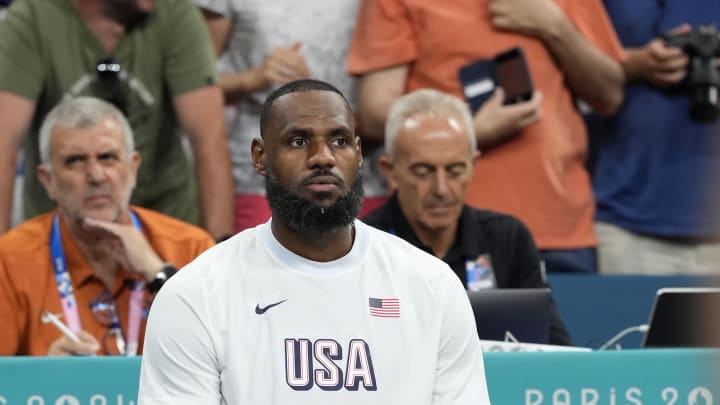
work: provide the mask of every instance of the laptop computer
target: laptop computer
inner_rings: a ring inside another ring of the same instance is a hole
[[[648,348],[709,347],[720,347],[720,288],[661,288],[657,292],[648,323],[649,327],[641,346]]]
[[[533,288],[531,289],[488,289],[477,291],[469,291],[468,294],[475,317],[479,338],[485,340],[505,340],[506,332],[510,332],[519,342],[548,344],[550,321],[551,294],[548,288]]]

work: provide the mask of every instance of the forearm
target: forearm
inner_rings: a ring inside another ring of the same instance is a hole
[[[234,215],[233,184],[229,154],[227,144],[223,138],[223,142],[209,142],[203,141],[203,146],[194,146],[195,172],[199,191],[202,216],[204,227],[213,237],[217,239],[234,233]],[[221,130],[222,135],[225,132]]]
[[[627,81],[632,82],[637,81],[642,79],[642,71],[641,60],[643,57],[643,48],[626,48],[624,51],[624,59],[620,62]]]
[[[624,75],[621,65],[586,40],[563,14],[555,19],[555,23],[551,25],[541,33],[541,37],[563,71],[572,90],[577,96],[587,102],[600,114],[609,115],[615,112],[622,102],[623,97]]]
[[[10,151],[10,149],[4,145],[0,147],[0,234],[5,233],[10,227],[10,216],[13,198],[14,181],[16,168],[16,160],[15,151]]]
[[[261,73],[256,69],[251,69],[249,70],[231,73],[219,73],[219,85],[224,95],[226,104],[231,104],[238,100],[242,96],[250,94],[263,89],[265,87],[265,83],[263,82]]]
[[[234,214],[233,185],[229,153],[225,131],[225,124],[222,106],[222,95],[218,88],[211,86],[192,91],[177,97],[175,101],[175,106],[182,128],[187,134],[191,142],[195,165],[195,172],[199,191],[203,225],[210,235],[216,238],[228,235],[233,233]]]
[[[364,99],[361,94],[361,99],[360,108],[358,112],[359,126],[362,138],[372,141],[383,142],[384,140],[385,123],[391,105],[394,100],[384,99],[373,101],[367,99],[363,102]]]
[[[385,124],[390,108],[394,101],[404,94],[408,70],[408,65],[401,65],[369,73],[362,77],[360,84],[360,104],[358,113],[361,135],[369,140],[382,142],[384,140]]]

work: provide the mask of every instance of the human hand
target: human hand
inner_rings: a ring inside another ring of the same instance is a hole
[[[254,70],[258,84],[258,88],[265,88],[274,84],[283,84],[294,80],[306,78],[310,77],[310,71],[303,57],[300,53],[301,42],[297,41],[287,48],[276,48],[268,55],[260,66]]]
[[[492,22],[495,28],[510,31],[541,38],[552,29],[558,25],[558,21],[566,19],[564,12],[560,8],[553,0],[489,0],[488,4]]]
[[[642,48],[630,48],[625,50],[625,57],[622,63],[623,68],[629,80],[644,80],[653,84],[659,87],[667,87],[675,84],[683,80],[687,73],[688,58],[681,48],[673,47],[667,47],[661,38],[657,38],[652,40]],[[680,33],[689,31],[691,26],[684,24],[669,31],[672,33]]]
[[[94,355],[100,348],[100,343],[92,335],[85,331],[79,331],[76,334],[80,341],[74,341],[69,337],[64,335],[53,342],[48,351],[48,356],[60,356],[83,355]]]
[[[135,226],[88,218],[85,218],[84,225],[97,231],[102,231],[107,237],[98,239],[97,243],[116,259],[122,266],[128,269],[139,273],[143,275],[146,281],[150,281],[154,278],[155,274],[163,268],[164,263],[147,241],[142,233]]]
[[[541,115],[542,94],[538,91],[534,91],[532,98],[528,101],[510,105],[503,105],[505,94],[502,88],[498,87],[493,94],[481,107],[475,114],[473,119],[479,146],[491,146],[501,142],[514,135],[520,130],[540,119]]]

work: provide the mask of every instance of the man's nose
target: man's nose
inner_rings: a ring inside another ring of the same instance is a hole
[[[102,165],[98,161],[94,160],[89,160],[87,168],[87,178],[89,183],[95,184],[103,182],[106,178],[106,174],[104,169]]]
[[[433,185],[433,192],[437,195],[443,196],[448,194],[449,190],[450,190],[448,182],[448,178],[447,173],[443,170],[437,170],[434,177]]]
[[[309,168],[324,167],[335,167],[335,157],[332,150],[331,146],[324,142],[312,143],[309,149],[308,164]]]

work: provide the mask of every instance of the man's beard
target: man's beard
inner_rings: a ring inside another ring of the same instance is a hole
[[[349,190],[338,198],[330,207],[323,207],[305,198],[279,183],[271,167],[266,165],[266,196],[272,211],[274,220],[278,220],[294,231],[318,235],[351,224],[359,213],[363,202],[362,178],[360,172]],[[312,177],[323,176],[335,176],[328,170],[317,170]]]

